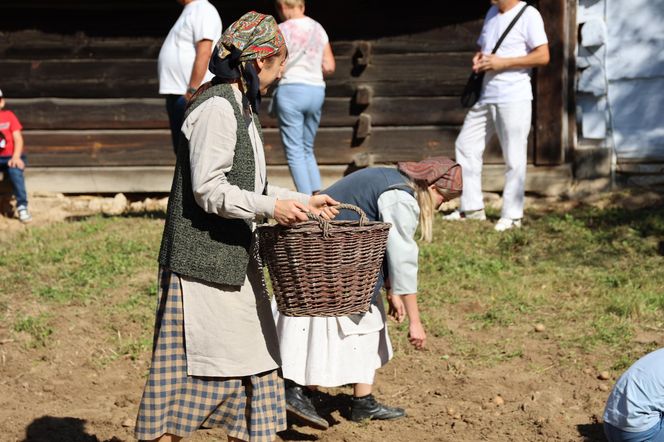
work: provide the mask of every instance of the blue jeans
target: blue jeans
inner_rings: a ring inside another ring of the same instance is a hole
[[[605,434],[609,442],[664,442],[664,415],[661,420],[651,428],[645,431],[639,432],[628,432],[620,429],[605,422],[604,427]]]
[[[297,189],[301,193],[310,194],[321,189],[321,179],[314,151],[314,140],[320,121],[325,95],[325,87],[300,84],[285,84],[278,87],[276,95],[275,107],[280,130],[281,140],[284,147],[289,168]]]
[[[179,136],[183,122],[186,105],[187,104],[184,96],[170,94],[172,95],[166,95],[166,108],[168,115],[172,141],[173,150],[177,155],[177,150],[179,142]]]
[[[6,172],[12,182],[13,192],[17,202],[17,206],[27,206],[28,202],[23,170],[16,167],[9,167],[8,163],[11,158],[9,155],[5,157],[0,157],[0,171]],[[25,154],[21,156],[21,158],[25,164],[26,160]]]

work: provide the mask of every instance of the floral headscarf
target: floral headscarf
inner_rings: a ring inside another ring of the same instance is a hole
[[[229,26],[215,46],[209,65],[210,70],[220,82],[242,78],[245,85],[246,93],[253,110],[257,113],[260,102],[259,79],[252,63],[246,63],[252,60],[273,56],[285,46],[285,41],[276,21],[272,16],[250,11]]]

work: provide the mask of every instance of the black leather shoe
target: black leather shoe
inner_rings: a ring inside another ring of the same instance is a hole
[[[389,407],[377,402],[373,395],[371,394],[358,398],[353,396],[351,403],[351,421],[358,422],[365,420],[391,420],[404,417],[406,414],[404,409],[395,407]]]
[[[310,398],[304,388],[298,385],[291,385],[286,388],[286,409],[289,416],[311,427],[318,429],[325,430],[329,428],[329,423],[318,414]]]

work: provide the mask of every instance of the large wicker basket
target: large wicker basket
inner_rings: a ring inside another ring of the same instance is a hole
[[[327,221],[310,214],[311,221],[296,224],[290,227],[275,225],[262,225],[258,227],[261,258],[268,268],[278,308],[281,313],[287,316],[341,316],[366,312],[369,307],[384,256],[390,224],[381,222],[369,222],[362,210],[355,206],[343,204],[337,208],[354,210],[360,214],[360,221]]]

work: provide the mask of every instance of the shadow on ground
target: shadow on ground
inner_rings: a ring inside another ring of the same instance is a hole
[[[590,424],[583,424],[577,425],[577,429],[584,442],[606,442],[606,438],[604,434],[603,427],[602,423],[594,423]]]
[[[85,429],[86,420],[70,417],[63,417],[43,416],[31,422],[26,428],[26,435],[22,442],[102,442],[95,435],[88,434]],[[103,442],[121,442],[121,440],[114,437]]]

